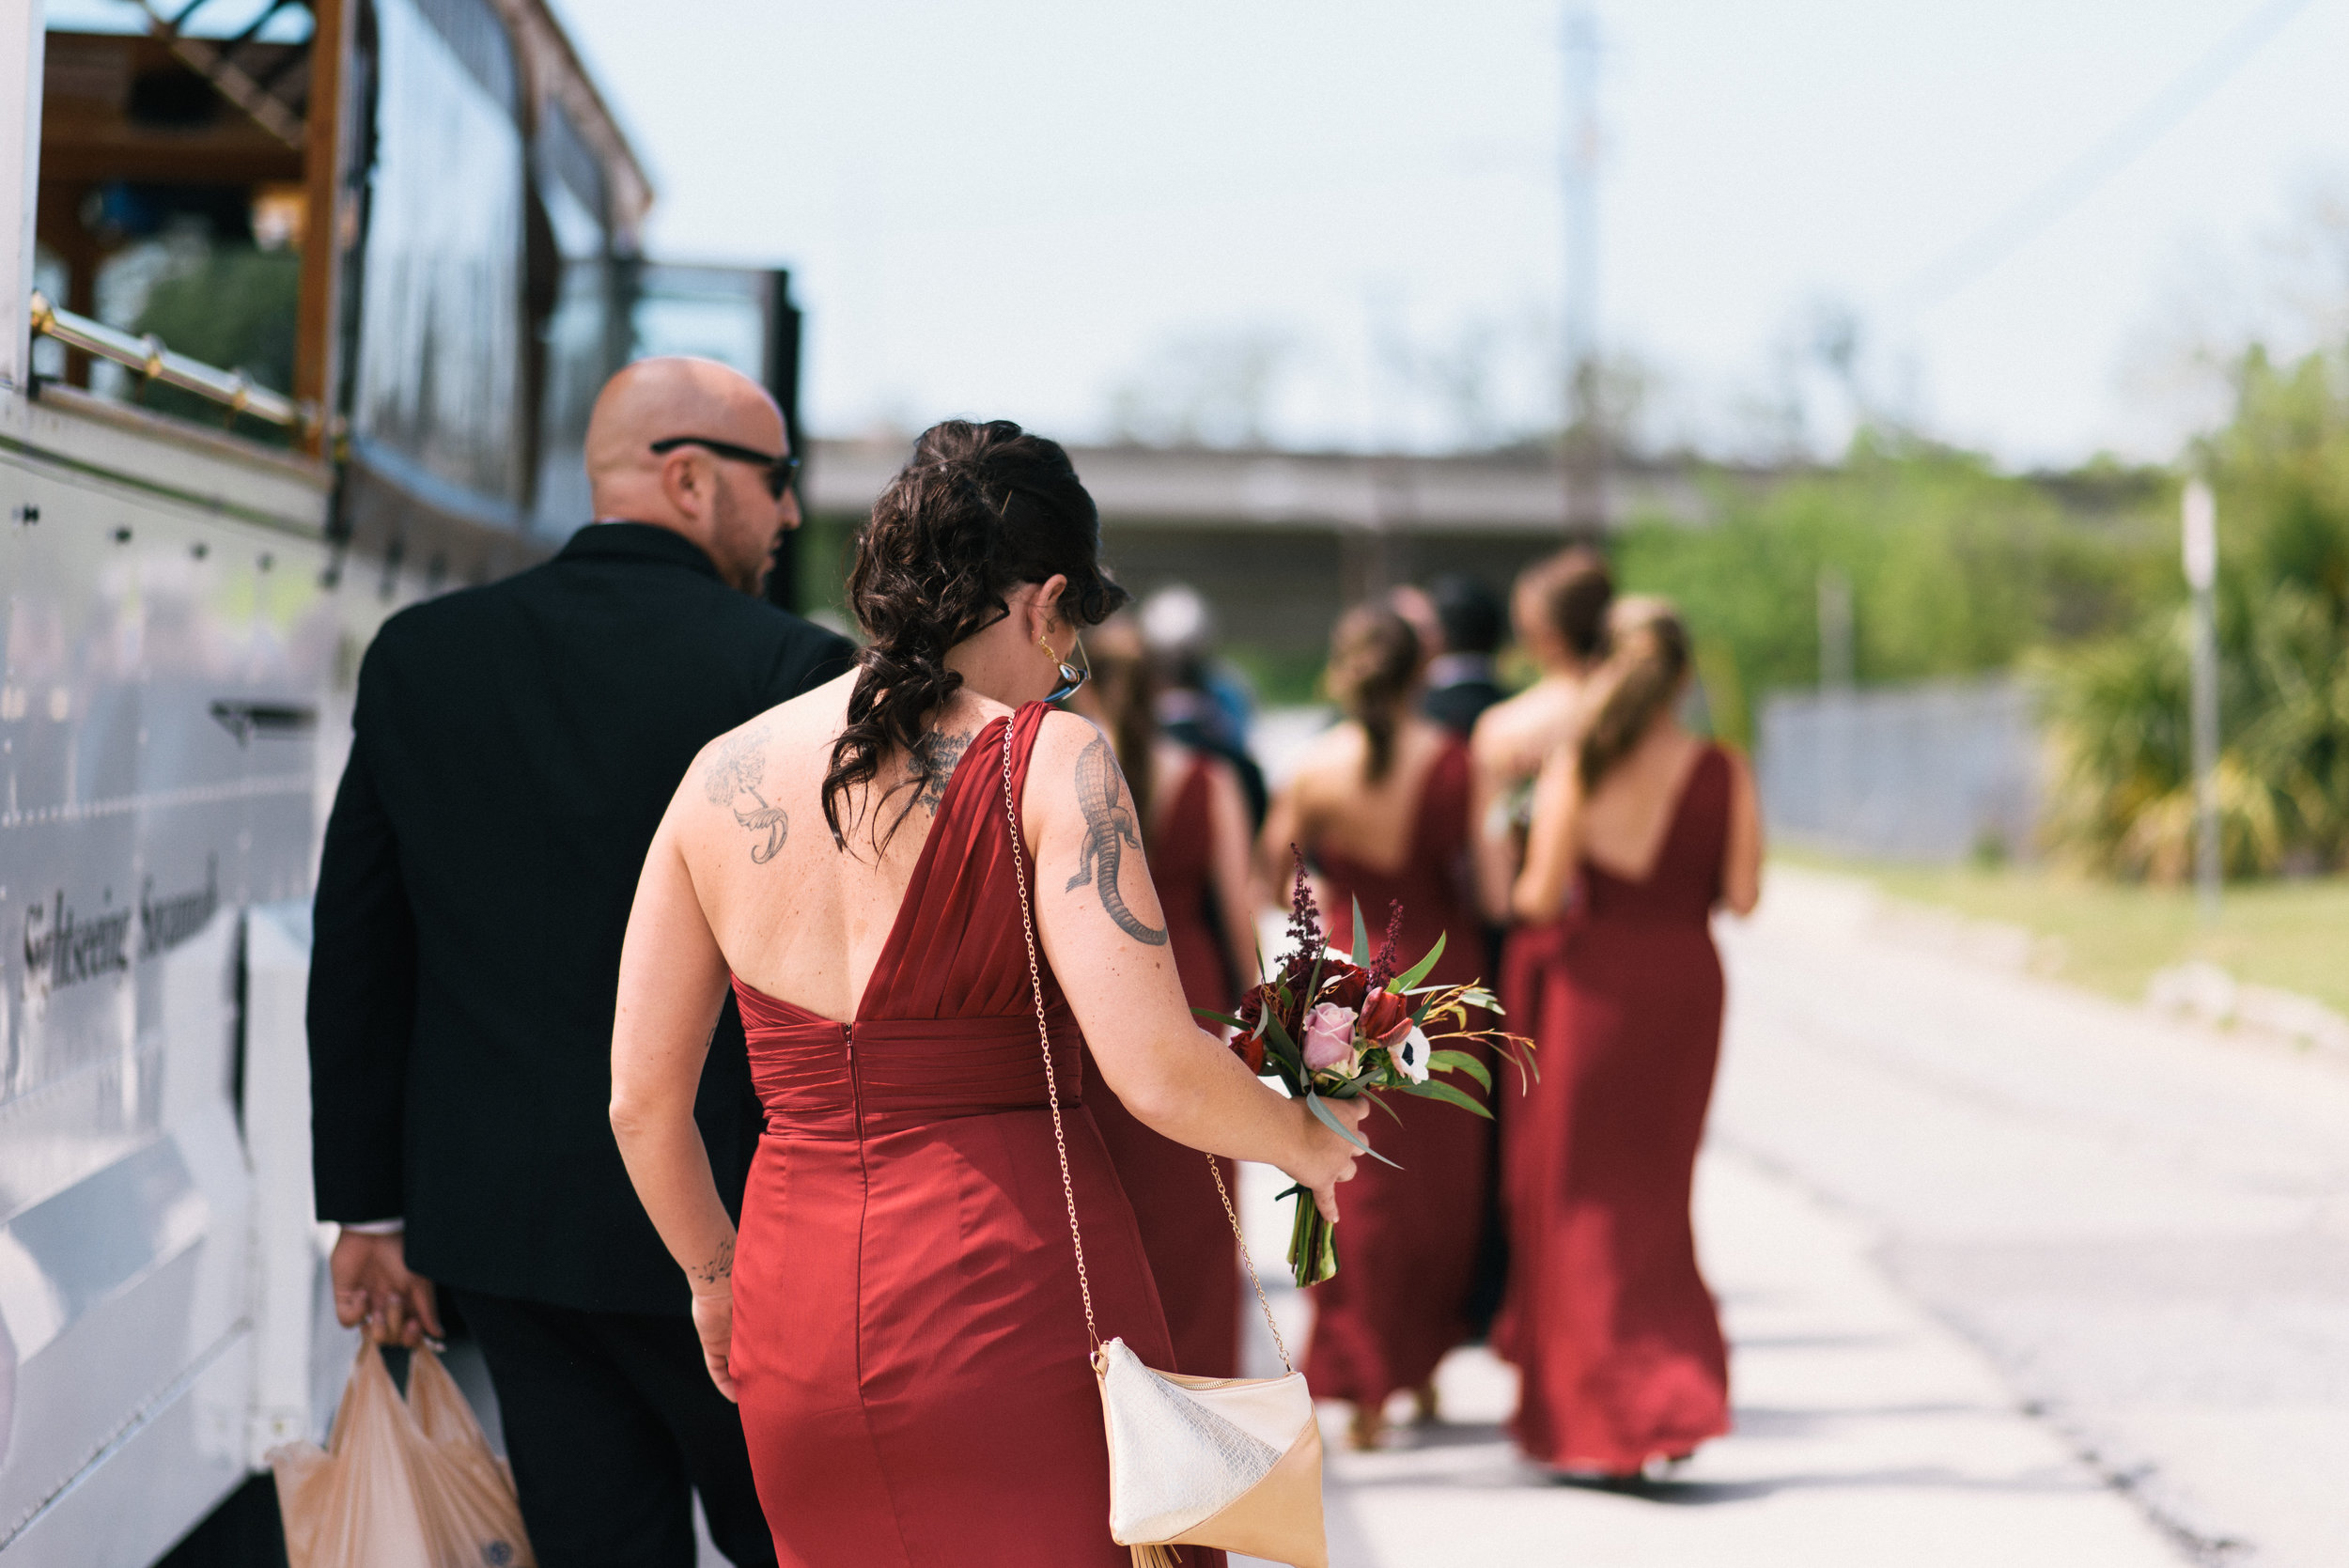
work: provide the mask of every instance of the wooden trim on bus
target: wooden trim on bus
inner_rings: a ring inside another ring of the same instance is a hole
[[[351,7],[346,0],[310,0],[314,18],[305,141],[305,215],[298,297],[293,395],[297,403],[319,410],[335,409],[341,263],[344,236],[343,172],[346,134],[350,116],[344,101],[350,54]],[[303,433],[303,448],[315,458],[327,451],[329,422]]]

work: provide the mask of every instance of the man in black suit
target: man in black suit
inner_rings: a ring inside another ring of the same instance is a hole
[[[1504,631],[1505,611],[1499,597],[1482,580],[1461,575],[1438,578],[1425,592],[1440,639],[1427,670],[1427,687],[1423,705],[1425,715],[1463,737],[1473,729],[1478,717],[1506,694],[1495,678],[1494,659]]]
[[[698,1490],[716,1543],[738,1564],[774,1562],[736,1412],[708,1379],[689,1314],[689,1288],[635,1198],[608,1124],[609,1056],[620,947],[641,865],[662,813],[692,757],[713,737],[849,668],[848,643],[754,598],[777,540],[799,522],[781,414],[757,384],[712,362],[668,358],[631,365],[606,385],[592,413],[585,452],[597,518],[549,562],[506,580],[410,607],[383,626],[360,668],[351,753],[327,829],[318,889],[308,1007],[317,1213],[343,1227],[331,1261],[338,1315],[406,1340],[441,1329],[434,1283],[447,1292],[481,1346],[496,1389],[526,1526],[543,1567],[693,1563],[691,1495]],[[736,1212],[761,1122],[731,1001],[711,1047],[696,1111],[722,1191]]]

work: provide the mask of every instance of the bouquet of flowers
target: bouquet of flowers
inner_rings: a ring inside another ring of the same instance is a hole
[[[1353,908],[1353,945],[1349,955],[1329,945],[1299,854],[1287,946],[1281,966],[1241,1001],[1238,1017],[1194,1010],[1234,1029],[1229,1046],[1257,1076],[1274,1078],[1326,1125],[1372,1157],[1395,1166],[1346,1128],[1323,1102],[1366,1096],[1382,1110],[1378,1094],[1390,1091],[1442,1101],[1490,1119],[1485,1104],[1437,1075],[1462,1074],[1490,1094],[1492,1075],[1477,1055],[1441,1043],[1486,1041],[1523,1075],[1529,1074],[1532,1042],[1521,1036],[1470,1026],[1472,1009],[1500,1017],[1501,1003],[1483,985],[1423,986],[1443,951],[1444,940],[1407,969],[1396,952],[1403,909],[1392,906],[1384,942],[1374,955],[1359,903]],[[1295,1282],[1304,1287],[1333,1277],[1338,1267],[1333,1230],[1303,1187],[1293,1187],[1280,1196],[1297,1200],[1288,1256]]]

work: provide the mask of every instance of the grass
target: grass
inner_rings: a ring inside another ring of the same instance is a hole
[[[1788,862],[1860,877],[1892,897],[1950,908],[1971,918],[2008,923],[2057,940],[2061,956],[2052,972],[2065,980],[2132,1001],[2142,1000],[2150,978],[2160,969],[2199,958],[2221,966],[2240,981],[2298,992],[2349,1015],[2349,877],[2238,883],[2226,888],[2216,924],[2203,924],[2191,889],[2110,883],[2041,868],[1920,867],[1781,852]]]
[[[1260,706],[1294,706],[1323,701],[1320,681],[1327,660],[1325,650],[1275,648],[1239,642],[1223,643],[1217,650],[1221,658],[1241,671],[1250,682]]]

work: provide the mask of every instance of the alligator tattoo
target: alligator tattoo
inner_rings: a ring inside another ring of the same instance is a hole
[[[1094,882],[1106,912],[1121,930],[1144,945],[1162,946],[1169,940],[1165,928],[1147,925],[1126,906],[1118,887],[1124,846],[1142,847],[1135,816],[1125,796],[1124,780],[1106,738],[1097,736],[1082,751],[1076,765],[1075,777],[1079,803],[1086,827],[1076,875],[1066,884],[1064,892],[1074,892],[1090,879]]]

